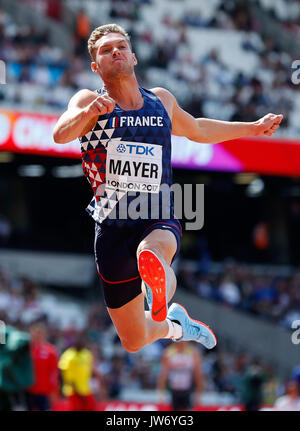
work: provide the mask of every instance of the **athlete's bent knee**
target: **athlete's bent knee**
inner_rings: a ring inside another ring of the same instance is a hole
[[[156,235],[151,237],[151,234],[147,237],[142,240],[139,245],[137,249],[137,258],[142,250],[148,249],[153,251],[153,252],[157,253],[158,257],[162,257],[169,263],[171,262],[172,258],[176,252],[177,246],[176,238],[174,234],[168,231],[162,231],[158,233],[165,233],[158,238],[157,232],[155,232]]]
[[[137,258],[141,252],[142,251],[146,249],[147,250],[151,250],[158,254],[160,256],[158,257],[163,257],[167,256],[170,252],[167,244],[163,242],[157,241],[150,241],[146,239],[145,238],[139,245],[137,249]]]
[[[132,335],[133,336],[127,336],[120,338],[122,345],[127,352],[130,353],[137,353],[143,347],[147,344],[146,336],[146,332],[142,331],[138,331],[140,332]]]
[[[129,353],[136,353],[146,344],[144,339],[137,340],[121,339],[121,342],[124,349]]]

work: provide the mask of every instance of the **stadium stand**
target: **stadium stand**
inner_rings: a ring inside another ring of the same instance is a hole
[[[296,135],[299,127],[297,121],[300,99],[297,87],[291,84],[291,69],[292,59],[288,52],[283,52],[271,38],[261,36],[254,30],[260,30],[260,25],[252,16],[250,8],[238,8],[235,3],[218,1],[211,2],[209,7],[202,1],[197,4],[197,10],[200,17],[199,22],[191,22],[190,16],[196,16],[193,12],[193,2],[188,2],[184,14],[179,1],[174,3],[170,12],[167,1],[169,0],[147,2],[87,2],[85,8],[91,26],[114,20],[127,27],[132,34],[133,43],[139,59],[139,72],[144,86],[151,87],[159,85],[167,87],[175,94],[182,105],[203,115],[226,120],[252,120],[262,115],[271,106],[274,111],[283,112],[285,119],[280,132],[288,136]],[[2,11],[0,18],[0,33],[4,39],[0,52],[0,56],[7,62],[7,82],[12,84],[18,82],[18,87],[7,85],[1,89],[1,103],[12,103],[25,104],[33,109],[62,110],[76,89],[84,87],[95,88],[99,87],[99,78],[89,71],[87,54],[70,47],[69,53],[59,47],[50,45],[46,34],[27,26],[21,27],[16,24],[11,16]],[[80,10],[80,3],[69,0],[68,6]],[[77,41],[77,29],[76,24],[73,29],[73,39]],[[94,22],[97,13],[101,18],[101,22]],[[155,27],[156,31],[152,33],[150,29]]]
[[[259,0],[258,3],[260,7],[283,24],[284,28],[296,34],[299,32],[300,18],[300,6],[298,1],[294,0],[282,1],[284,0],[277,0],[273,1],[269,0]]]
[[[296,267],[294,270],[289,269],[281,270],[277,267],[268,269],[264,266],[251,266],[235,262],[229,260],[227,264],[226,263],[218,270],[213,270],[214,265],[208,265],[209,269],[204,271],[196,268],[191,269],[188,265],[182,267],[178,274],[178,281],[181,286],[190,291],[202,297],[227,305],[229,308],[238,309],[287,328],[291,328],[291,324],[295,319],[300,319],[299,308],[299,296],[300,274]]]

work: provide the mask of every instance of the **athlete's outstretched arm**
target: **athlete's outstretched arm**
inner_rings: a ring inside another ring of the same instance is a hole
[[[90,131],[93,127],[95,122],[95,117],[112,112],[115,106],[115,101],[107,95],[98,96],[93,92],[86,89],[81,90],[72,97],[68,105],[68,109],[61,115],[56,124],[53,131],[53,138],[56,143],[68,143]]]
[[[283,117],[283,115],[269,114],[254,122],[232,122],[201,118],[195,118],[181,108],[173,95],[165,89],[157,88],[154,91],[158,97],[162,100],[163,104],[172,108],[172,134],[179,136],[184,136],[194,141],[204,143],[215,143],[251,136],[271,136],[278,129]]]

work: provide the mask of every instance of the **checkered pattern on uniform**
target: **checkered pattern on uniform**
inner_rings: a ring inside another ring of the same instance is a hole
[[[84,173],[90,183],[94,193],[94,197],[86,209],[94,219],[99,222],[103,222],[127,192],[107,187],[105,178],[106,170],[107,144],[108,146],[110,139],[123,141],[162,145],[162,173],[161,184],[172,185],[171,152],[171,121],[164,107],[159,99],[150,91],[140,88],[140,90],[144,98],[144,106],[139,110],[125,111],[117,105],[112,113],[99,116],[97,121],[93,129],[85,135],[80,138],[82,158],[82,164]],[[120,122],[115,118],[126,117],[137,117],[154,116],[163,118],[163,126],[124,126],[120,127]],[[136,197],[130,197],[128,203]]]

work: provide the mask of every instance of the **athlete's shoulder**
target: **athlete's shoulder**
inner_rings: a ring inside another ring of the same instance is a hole
[[[171,120],[173,113],[173,109],[177,102],[174,96],[171,92],[164,88],[160,87],[156,87],[149,90],[153,93],[159,98],[161,102],[164,106]]]
[[[150,89],[150,91],[154,93],[154,94],[160,98],[163,98],[169,101],[174,100],[175,100],[175,98],[173,94],[168,90],[164,88],[160,87],[155,87]]]
[[[80,108],[86,106],[99,96],[100,95],[96,92],[88,89],[82,89],[73,95],[69,102],[68,107],[69,108],[77,107]]]

